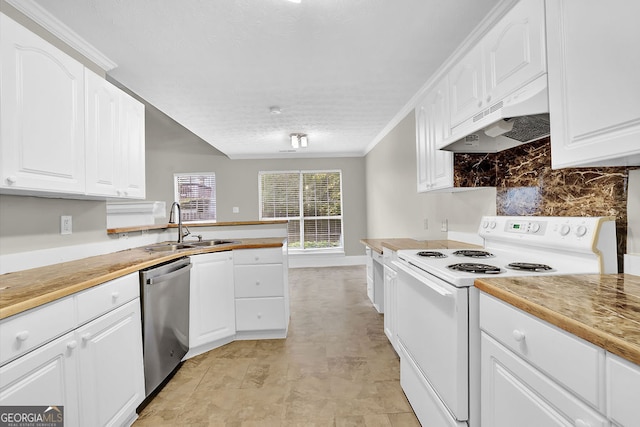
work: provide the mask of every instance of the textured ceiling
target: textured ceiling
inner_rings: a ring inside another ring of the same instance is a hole
[[[44,8],[119,65],[108,74],[231,158],[362,155],[440,65],[499,0],[303,0],[299,5],[283,0],[35,0]],[[288,135],[294,132],[308,133],[310,146],[291,154]],[[270,115],[269,106],[281,107],[281,115]]]

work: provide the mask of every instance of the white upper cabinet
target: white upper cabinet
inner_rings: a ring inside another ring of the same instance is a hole
[[[1,73],[1,134],[0,189],[43,192],[57,192],[71,194],[83,194],[85,189],[84,100],[84,67],[77,61],[4,15],[0,13]]]
[[[2,122],[0,146],[0,192],[4,193],[79,198],[145,198],[145,136],[144,105],[86,68],[80,63],[5,15],[0,13],[1,26],[1,83],[2,91],[0,117]]]
[[[547,22],[549,99],[551,131],[552,168],[594,166],[640,165],[640,26],[637,21],[640,14],[640,3],[636,0],[613,0],[604,2],[595,0],[547,0]]]
[[[513,105],[540,92],[545,92],[547,67],[546,62],[544,7],[544,0],[521,0],[498,21],[462,58],[452,65],[448,73],[448,93],[449,97],[451,134],[439,144],[438,148],[445,146],[500,119],[499,112],[501,108]],[[546,112],[546,94],[544,100],[540,113]],[[535,88],[523,90],[536,80]]]
[[[448,134],[450,129],[449,125],[449,112],[447,100],[447,87],[445,78],[431,89],[416,109],[416,132],[418,192],[423,192],[453,187],[453,153],[436,149]]]
[[[482,43],[484,63],[484,87],[485,91],[484,104],[489,105],[504,98],[526,84],[545,74],[547,70],[545,44],[544,6],[543,0],[521,0],[500,22],[491,29],[483,39]]]
[[[87,195],[127,198],[145,198],[145,168],[144,149],[145,145],[144,120],[144,105],[91,71],[85,69],[86,93],[86,127]]]

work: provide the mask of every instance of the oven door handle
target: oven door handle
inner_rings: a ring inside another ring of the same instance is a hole
[[[394,262],[394,266],[395,265],[400,268],[404,272],[420,282],[422,284],[428,287],[440,295],[445,297],[449,297],[453,295],[453,293],[442,287],[426,279],[424,276],[417,273],[408,268],[404,265],[398,262]],[[408,262],[409,266],[419,268],[410,262]],[[429,274],[425,272],[424,274]]]

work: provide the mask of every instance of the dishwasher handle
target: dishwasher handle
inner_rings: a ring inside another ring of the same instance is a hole
[[[177,276],[178,276],[187,272],[192,268],[192,264],[188,264],[178,269],[166,274],[161,275],[147,279],[147,285],[154,285],[160,283],[165,282],[172,279]]]

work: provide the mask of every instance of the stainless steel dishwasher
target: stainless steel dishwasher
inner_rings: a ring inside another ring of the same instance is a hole
[[[145,393],[147,397],[175,370],[188,350],[189,322],[189,305],[190,271],[192,266],[189,258],[186,257],[140,271],[143,333],[143,350],[145,385]]]

